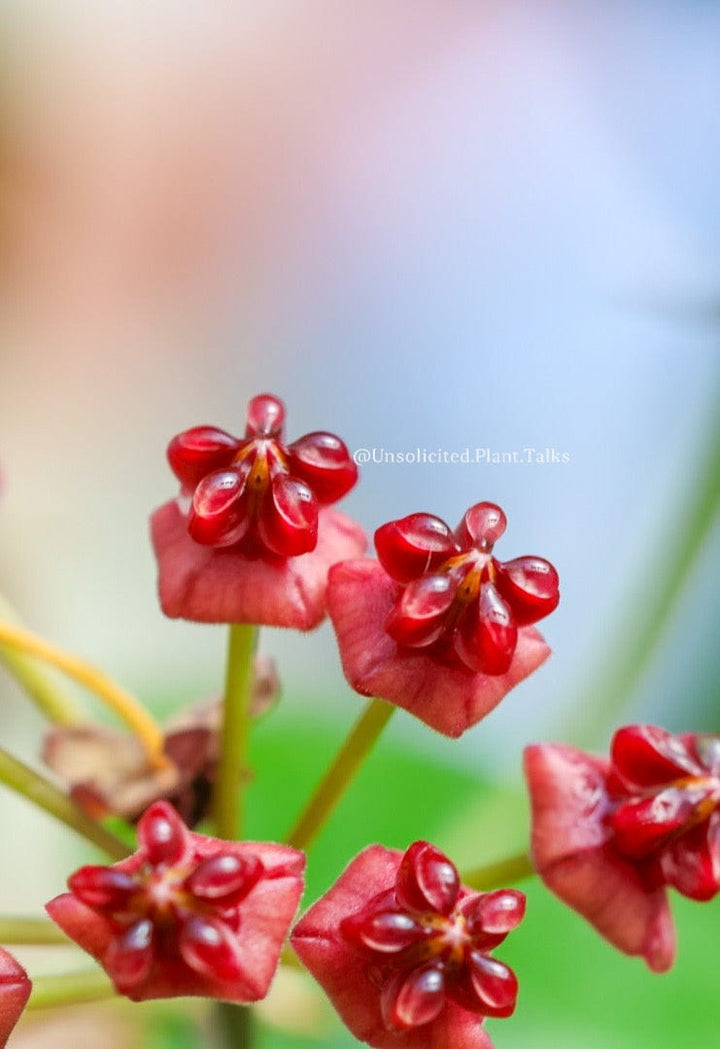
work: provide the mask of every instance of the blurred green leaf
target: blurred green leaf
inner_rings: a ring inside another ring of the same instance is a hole
[[[448,766],[436,760],[410,751],[394,738],[391,725],[376,747],[309,853],[307,900],[315,899],[333,882],[344,867],[365,845],[374,842],[402,849],[417,838],[432,838],[484,788],[466,771]],[[335,724],[321,725],[315,711],[311,719],[299,725],[270,718],[256,728],[251,748],[251,760],[256,778],[247,790],[246,837],[281,841],[344,738],[345,731]],[[442,835],[435,843],[443,847]]]
[[[672,904],[677,926],[679,959],[669,974],[652,974],[639,958],[627,958],[601,938],[590,925],[550,894],[536,878],[523,885],[529,899],[526,920],[496,952],[518,975],[521,987],[517,1012],[511,1020],[490,1022],[488,1027],[497,1049],[609,1049],[669,1049],[679,1044],[685,1049],[707,1049],[718,1044],[717,1019],[713,1006],[717,999],[717,971],[714,949],[720,935],[720,910],[716,905],[695,903],[673,895]]]
[[[162,1004],[154,1007],[149,1014],[145,1032],[144,1049],[204,1049],[205,1041],[195,1020],[186,1010],[182,1011],[169,1005]]]

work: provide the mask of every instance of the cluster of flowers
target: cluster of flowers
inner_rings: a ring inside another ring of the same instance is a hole
[[[72,796],[90,813],[112,810],[137,820],[138,851],[112,866],[85,866],[69,877],[68,891],[47,904],[50,917],[105,968],[118,992],[134,1000],[194,994],[236,1003],[252,1003],[267,995],[286,937],[356,1037],[379,1049],[492,1049],[482,1020],[513,1013],[518,987],[514,973],[491,954],[524,917],[525,897],[517,890],[472,891],[449,859],[430,843],[417,840],[403,853],[374,843],[353,859],[333,887],[292,927],[302,893],[305,854],[291,844],[227,841],[190,830],[206,813],[217,755],[217,726],[213,718],[166,735],[170,769],[149,771],[131,797],[99,775],[72,784]],[[559,577],[550,562],[532,555],[499,562],[493,549],[507,527],[503,510],[488,501],[471,506],[455,530],[430,513],[417,513],[381,526],[374,534],[378,560],[365,557],[366,537],[354,522],[331,506],[355,484],[358,472],[342,440],[321,431],[284,444],[284,405],[272,395],[252,399],[242,439],[206,425],[175,436],[168,449],[169,462],[181,485],[179,497],[158,509],[151,519],[161,605],[168,617],[311,629],[330,613],[346,678],[357,692],[405,709],[447,737],[458,737],[490,712],[512,688],[539,667],[551,653],[534,625],[559,604]],[[708,900],[720,889],[720,740],[694,735],[673,736],[654,726],[632,726],[616,732],[609,761],[558,744],[527,747],[526,772],[533,807],[532,857],[544,882],[622,951],[643,956],[653,970],[667,969],[673,961],[675,939],[665,891],[669,885],[693,899]],[[30,994],[29,979],[9,954],[0,950],[0,1044],[4,1044]],[[83,732],[55,732],[45,758],[72,779],[73,756]]]

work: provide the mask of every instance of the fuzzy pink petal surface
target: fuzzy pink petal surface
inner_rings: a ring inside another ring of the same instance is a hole
[[[340,922],[346,917],[361,910],[374,895],[393,887],[403,853],[376,845],[367,848],[352,861],[331,889],[309,909],[292,934],[291,942],[298,956],[325,990],[342,1020],[355,1036],[377,1049],[492,1049],[492,1043],[476,1016],[449,1001],[436,1021],[414,1029],[399,1032],[389,1031],[383,1023],[380,1007],[380,988],[368,977],[368,962],[344,940],[339,930]]]
[[[616,852],[612,847],[611,834],[604,821],[610,804],[606,789],[609,763],[571,747],[558,745],[533,745],[525,750],[525,771],[532,803],[532,849],[535,865],[544,882],[557,896],[587,919],[603,936],[624,953],[642,956],[652,971],[663,972],[671,967],[675,953],[675,933],[665,889],[651,887],[645,880],[640,866]]]
[[[32,985],[27,974],[21,965],[9,954],[0,947],[0,1049],[5,1045],[29,998]]]
[[[233,548],[213,548],[194,543],[187,531],[187,521],[173,500],[156,510],[151,519],[151,536],[159,568],[158,588],[161,606],[166,616],[204,622],[251,623],[308,630],[317,626],[325,616],[327,576],[330,566],[336,562],[361,555],[366,550],[367,540],[361,528],[350,518],[335,509],[323,508],[320,513],[317,547],[312,552],[296,557],[274,561],[248,558]]]
[[[328,608],[337,636],[344,673],[351,686],[362,695],[379,697],[402,707],[442,734],[456,738],[492,711],[510,690],[540,666],[550,656],[550,649],[535,627],[525,627],[519,630],[517,648],[508,673],[496,676],[476,673],[468,669],[447,666],[421,650],[402,648],[386,633],[385,623],[399,593],[399,588],[378,562],[367,558],[334,565],[329,577]]]
[[[179,954],[159,959],[147,980],[126,996],[137,1001],[158,998],[185,996],[211,997],[233,1002],[256,1001],[266,995],[276,970],[282,946],[302,895],[305,856],[287,846],[250,842],[222,842],[222,852],[242,856],[250,855],[260,857],[266,869],[261,879],[239,906],[242,924],[238,936],[243,962],[244,975],[240,980],[226,981],[204,977],[188,967]],[[65,932],[102,965],[114,932],[111,921],[84,905],[69,892],[55,898],[46,905],[49,915]],[[190,833],[195,846],[195,856],[199,861],[218,852],[217,840]],[[141,854],[137,853],[113,867],[133,874],[144,862]]]

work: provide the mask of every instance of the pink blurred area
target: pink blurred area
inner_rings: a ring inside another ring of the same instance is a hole
[[[164,461],[164,445],[173,432],[203,420],[240,428],[246,397],[280,380],[294,350],[274,347],[261,334],[301,272],[305,294],[322,294],[324,276],[335,264],[325,245],[327,200],[342,189],[349,142],[358,156],[378,114],[428,70],[461,31],[468,10],[429,2],[343,6],[321,1],[310,5],[138,5],[11,5],[1,147],[3,319],[0,448],[5,484],[0,537],[18,555],[2,560],[0,584],[35,625],[97,657],[157,667],[157,655],[133,658],[156,611],[152,594],[153,571],[145,532],[147,513],[174,489]],[[230,349],[219,335],[231,314],[234,344]]]
[[[135,318],[206,324],[208,312],[228,293],[229,272],[244,297],[288,268],[298,228],[315,219],[314,249],[323,250],[322,210],[328,193],[337,192],[338,168],[352,140],[359,153],[376,114],[427,72],[461,32],[470,12],[464,4],[415,3],[336,5],[326,0],[308,5],[170,6],[147,10],[144,5],[50,7],[43,20],[18,5],[12,28],[3,138],[3,211],[6,301],[22,329],[35,338],[66,333],[81,343],[123,329]]]
[[[143,1036],[141,1028],[128,1009],[118,1009],[105,1004],[98,1008],[89,1007],[72,1009],[49,1010],[33,1015],[26,1012],[12,1038],[12,1049],[74,1049],[79,1044],[102,1044],[105,1049],[127,1049],[128,1044],[140,1044]]]

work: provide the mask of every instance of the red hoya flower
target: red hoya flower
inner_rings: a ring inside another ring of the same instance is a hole
[[[673,735],[652,725],[622,727],[613,738],[609,762],[570,747],[555,745],[535,745],[526,749],[525,766],[533,810],[532,847],[536,868],[549,888],[591,922],[603,936],[626,954],[641,955],[653,971],[665,971],[672,965],[675,953],[675,935],[665,888],[671,886],[691,899],[708,900],[720,891],[720,739],[696,734]]]
[[[311,630],[324,618],[327,569],[333,562],[364,553],[367,541],[361,529],[348,517],[328,507],[354,487],[358,470],[344,443],[332,433],[313,432],[286,446],[283,442],[284,404],[270,394],[261,394],[249,401],[245,437],[238,438],[211,426],[198,426],[174,437],[168,448],[168,460],[182,487],[178,500],[164,504],[151,519],[152,539],[159,565],[159,593],[163,611],[169,616],[207,622],[246,622]]]
[[[265,997],[277,966],[281,947],[298,906],[303,887],[304,854],[286,846],[251,842],[227,842],[188,831],[171,805],[161,801],[152,805],[138,823],[139,850],[129,858],[109,867],[85,866],[68,878],[70,892],[53,899],[46,907],[53,920],[104,967],[118,991],[135,1001],[157,998],[195,995],[235,1002],[252,1002]]]
[[[400,705],[443,734],[456,737],[491,711],[509,690],[536,669],[551,652],[532,624],[552,612],[559,602],[558,576],[551,563],[531,555],[502,563],[492,556],[493,545],[506,528],[504,511],[492,503],[478,503],[467,511],[455,533],[439,518],[421,512],[383,525],[374,533],[379,563],[366,559],[339,564],[331,570],[327,604],[336,631],[345,675],[354,689]]]
[[[512,889],[480,894],[463,887],[453,863],[429,843],[418,841],[403,853],[377,845],[368,847],[352,861],[333,887],[307,912],[292,934],[291,942],[299,957],[325,990],[346,1025],[356,1037],[379,1049],[493,1049],[481,1024],[485,1017],[508,1017],[515,1009],[518,982],[513,972],[490,954],[521,921],[525,908],[525,895]]]
[[[30,995],[32,984],[25,971],[9,953],[0,948],[0,1049],[5,1046],[10,1035],[24,1009]]]

